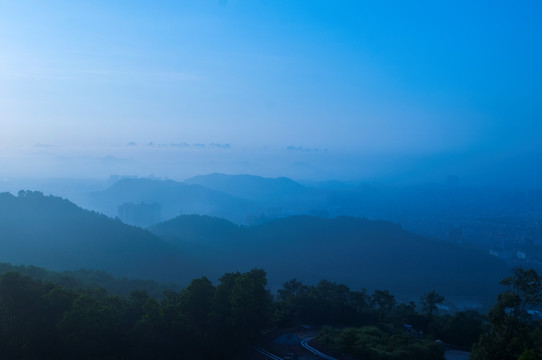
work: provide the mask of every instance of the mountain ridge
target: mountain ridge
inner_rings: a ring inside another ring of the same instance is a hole
[[[274,197],[284,198],[308,191],[308,188],[293,180],[286,177],[270,178],[253,175],[244,174],[236,175],[230,175],[218,173],[211,173],[213,174],[195,176],[185,180],[184,183],[200,185],[210,189],[227,193],[231,195],[251,200],[268,200]]]

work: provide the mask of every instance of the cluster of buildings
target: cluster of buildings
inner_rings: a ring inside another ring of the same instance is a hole
[[[130,203],[124,203],[118,207],[118,217],[123,223],[131,225],[146,228],[156,224],[161,221],[161,206],[156,203],[146,203],[142,202],[138,204]]]

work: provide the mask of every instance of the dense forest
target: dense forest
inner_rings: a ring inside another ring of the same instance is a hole
[[[163,294],[166,290],[171,290],[178,291],[181,287],[174,283],[163,283],[150,280],[133,279],[124,277],[118,278],[107,272],[102,270],[93,270],[83,269],[68,271],[57,272],[48,270],[42,267],[21,265],[17,266],[7,263],[0,263],[0,275],[9,272],[15,272],[33,279],[57,284],[66,289],[75,290],[96,290],[101,288],[113,295],[128,297],[133,291],[144,291],[150,296],[158,300],[162,298]]]
[[[244,274],[234,273],[224,275],[216,288],[207,278],[196,279],[182,292],[167,291],[160,302],[141,291],[135,291],[128,297],[112,296],[104,290],[69,290],[53,283],[34,280],[14,272],[5,273],[0,279],[0,353],[4,358],[15,359],[49,358],[54,359],[168,359],[176,358],[193,359],[224,359],[231,358],[256,341],[260,330],[269,326],[269,313],[271,298],[266,288],[265,271],[255,270]]]
[[[182,291],[165,290],[160,300],[150,297],[145,291],[134,291],[128,296],[114,295],[102,288],[68,288],[53,282],[37,280],[13,271],[4,273],[0,278],[0,352],[4,358],[23,359],[47,358],[64,359],[220,359],[249,358],[250,347],[263,339],[270,332],[302,325],[321,330],[315,340],[316,344],[357,359],[442,359],[443,350],[435,339],[467,350],[473,348],[473,359],[541,359],[542,322],[530,316],[529,310],[540,304],[542,297],[541,277],[533,270],[518,269],[501,282],[506,288],[486,317],[472,310],[439,315],[439,309],[446,299],[435,291],[422,294],[418,302],[400,303],[388,290],[352,291],[345,285],[323,280],[314,285],[306,285],[294,279],[285,283],[274,297],[268,289],[265,271],[260,269],[224,274],[216,285],[204,277],[195,279]]]

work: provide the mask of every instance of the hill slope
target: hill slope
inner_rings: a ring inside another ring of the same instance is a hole
[[[169,281],[180,280],[188,263],[173,246],[147,231],[135,227],[129,226],[100,214],[82,209],[70,202],[57,197],[45,196],[38,192],[21,191],[17,198],[9,193],[0,193],[0,261],[21,264],[42,266],[52,270],[72,270],[84,268],[105,270],[115,275]]]
[[[178,291],[179,287],[174,284],[169,284],[161,283],[151,280],[146,280],[122,278],[115,277],[107,272],[100,270],[90,270],[86,269],[57,272],[38,267],[32,265],[28,266],[21,265],[17,266],[7,263],[0,263],[0,276],[8,272],[16,272],[23,276],[27,276],[35,280],[50,282],[57,284],[67,289],[75,289],[94,290],[103,289],[114,295],[127,297],[135,291],[144,291],[150,296],[157,299],[161,299],[165,290]]]
[[[207,274],[214,276],[226,271],[245,270],[257,266],[268,270],[271,286],[278,287],[282,282],[295,277],[308,283],[324,279],[345,283],[353,288],[388,289],[405,297],[418,297],[423,293],[434,289],[446,295],[460,297],[493,298],[499,281],[507,272],[504,263],[484,253],[471,249],[422,237],[403,230],[397,225],[382,221],[372,221],[349,217],[326,219],[304,216],[289,217],[247,228],[225,223],[224,220],[198,216],[177,218],[152,227],[151,231],[174,243],[199,261],[206,264]]]

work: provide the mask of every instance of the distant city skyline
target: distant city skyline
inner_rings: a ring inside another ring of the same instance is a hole
[[[180,178],[208,172],[244,173],[312,179],[379,179],[405,181],[444,179],[450,173],[464,179],[533,184],[542,181],[542,75],[539,65],[542,61],[542,3],[528,1],[510,2],[494,1],[415,2],[237,1],[75,2],[57,0],[0,2],[0,179],[21,176],[103,177],[114,172]]]

